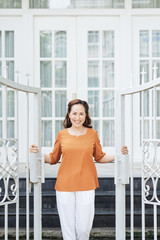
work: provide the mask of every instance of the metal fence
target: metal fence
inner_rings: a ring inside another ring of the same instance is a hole
[[[25,140],[24,145],[25,153],[24,151],[25,165],[26,191],[26,238],[27,240],[31,237],[29,236],[30,226],[30,214],[29,209],[30,187],[31,181],[34,186],[34,240],[40,240],[42,232],[41,215],[42,210],[41,201],[41,183],[44,179],[41,173],[42,167],[41,165],[42,159],[35,154],[31,154],[31,158],[29,153],[30,125],[30,110],[31,104],[34,111],[34,117],[33,115],[34,123],[34,134],[32,141],[36,144],[41,148],[41,92],[40,88],[31,87],[14,82],[9,80],[5,77],[0,77],[0,80],[2,96],[2,137],[0,141],[0,208],[4,207],[4,224],[5,240],[9,239],[8,238],[8,233],[9,209],[9,205],[16,204],[16,240],[20,239],[19,238],[19,153],[20,145],[24,144],[20,142],[19,135],[20,131],[24,131]],[[7,92],[11,90],[14,91],[14,107],[15,115],[14,138],[8,138],[7,129],[8,129],[7,124],[8,119],[7,112],[8,101]],[[20,129],[19,120],[19,115],[25,113],[27,119],[23,126],[24,129]],[[23,98],[25,100],[22,105],[20,102],[21,100],[20,93],[23,94]],[[30,96],[32,99],[32,103],[30,103]]]
[[[141,199],[142,231],[142,240],[146,239],[145,238],[145,222],[146,208],[149,204],[153,206],[153,220],[154,240],[157,240],[158,216],[157,208],[160,206],[160,202],[158,189],[160,178],[160,140],[157,136],[157,104],[160,104],[157,100],[157,91],[160,86],[160,78],[156,78],[156,69],[154,66],[154,77],[152,81],[144,83],[145,74],[143,69],[142,76],[142,85],[137,86],[121,91],[117,91],[117,99],[116,103],[118,108],[116,119],[117,119],[116,128],[116,152],[118,153],[116,157],[115,172],[116,196],[116,240],[126,240],[126,184],[130,184],[130,228],[131,240],[135,239],[134,238],[135,212],[134,189],[134,144],[133,140],[135,134],[139,134],[133,126],[133,119],[135,119],[133,113],[133,109],[136,107],[134,101],[134,96],[138,93],[140,108],[140,113],[138,117],[141,124],[141,136],[140,140],[141,154]],[[144,111],[147,107],[144,101],[144,95],[147,91],[151,91],[151,122],[150,126],[152,129],[152,138],[146,138],[144,133],[145,115]],[[131,120],[130,124],[130,128],[128,132],[130,136],[130,141],[129,156],[120,156],[120,148],[123,144],[127,145],[125,137],[126,133],[126,107],[129,96],[130,106],[128,115]]]

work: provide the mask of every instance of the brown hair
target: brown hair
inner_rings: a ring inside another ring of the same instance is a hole
[[[87,102],[79,99],[75,99],[71,101],[68,104],[68,106],[67,113],[63,122],[63,124],[64,128],[68,128],[72,126],[72,124],[70,120],[69,115],[71,111],[72,106],[78,104],[79,104],[83,105],[85,109],[86,117],[84,124],[83,122],[83,126],[84,126],[88,128],[92,128],[90,115],[89,114],[89,106]]]

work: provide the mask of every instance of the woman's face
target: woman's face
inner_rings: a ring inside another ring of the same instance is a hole
[[[69,114],[69,117],[72,124],[72,127],[80,128],[82,127],[84,122],[85,122],[86,117],[85,108],[82,104],[76,104],[72,106],[71,111]]]

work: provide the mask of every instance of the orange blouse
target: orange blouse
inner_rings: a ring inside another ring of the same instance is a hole
[[[58,191],[83,191],[96,189],[99,185],[98,180],[96,168],[94,163],[93,158],[98,162],[105,154],[102,150],[98,136],[97,131],[92,129],[88,128],[86,134],[78,136],[73,135],[69,134],[68,129],[66,129],[59,131],[56,139],[53,151],[49,155],[51,159],[51,164],[56,164],[59,160],[62,153],[62,158],[60,166],[58,171],[57,180],[54,188]]]

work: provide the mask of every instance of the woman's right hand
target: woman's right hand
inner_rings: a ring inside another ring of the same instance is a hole
[[[39,152],[40,149],[38,148],[39,147],[34,144],[32,144],[29,149],[30,151],[30,153],[35,153]]]

